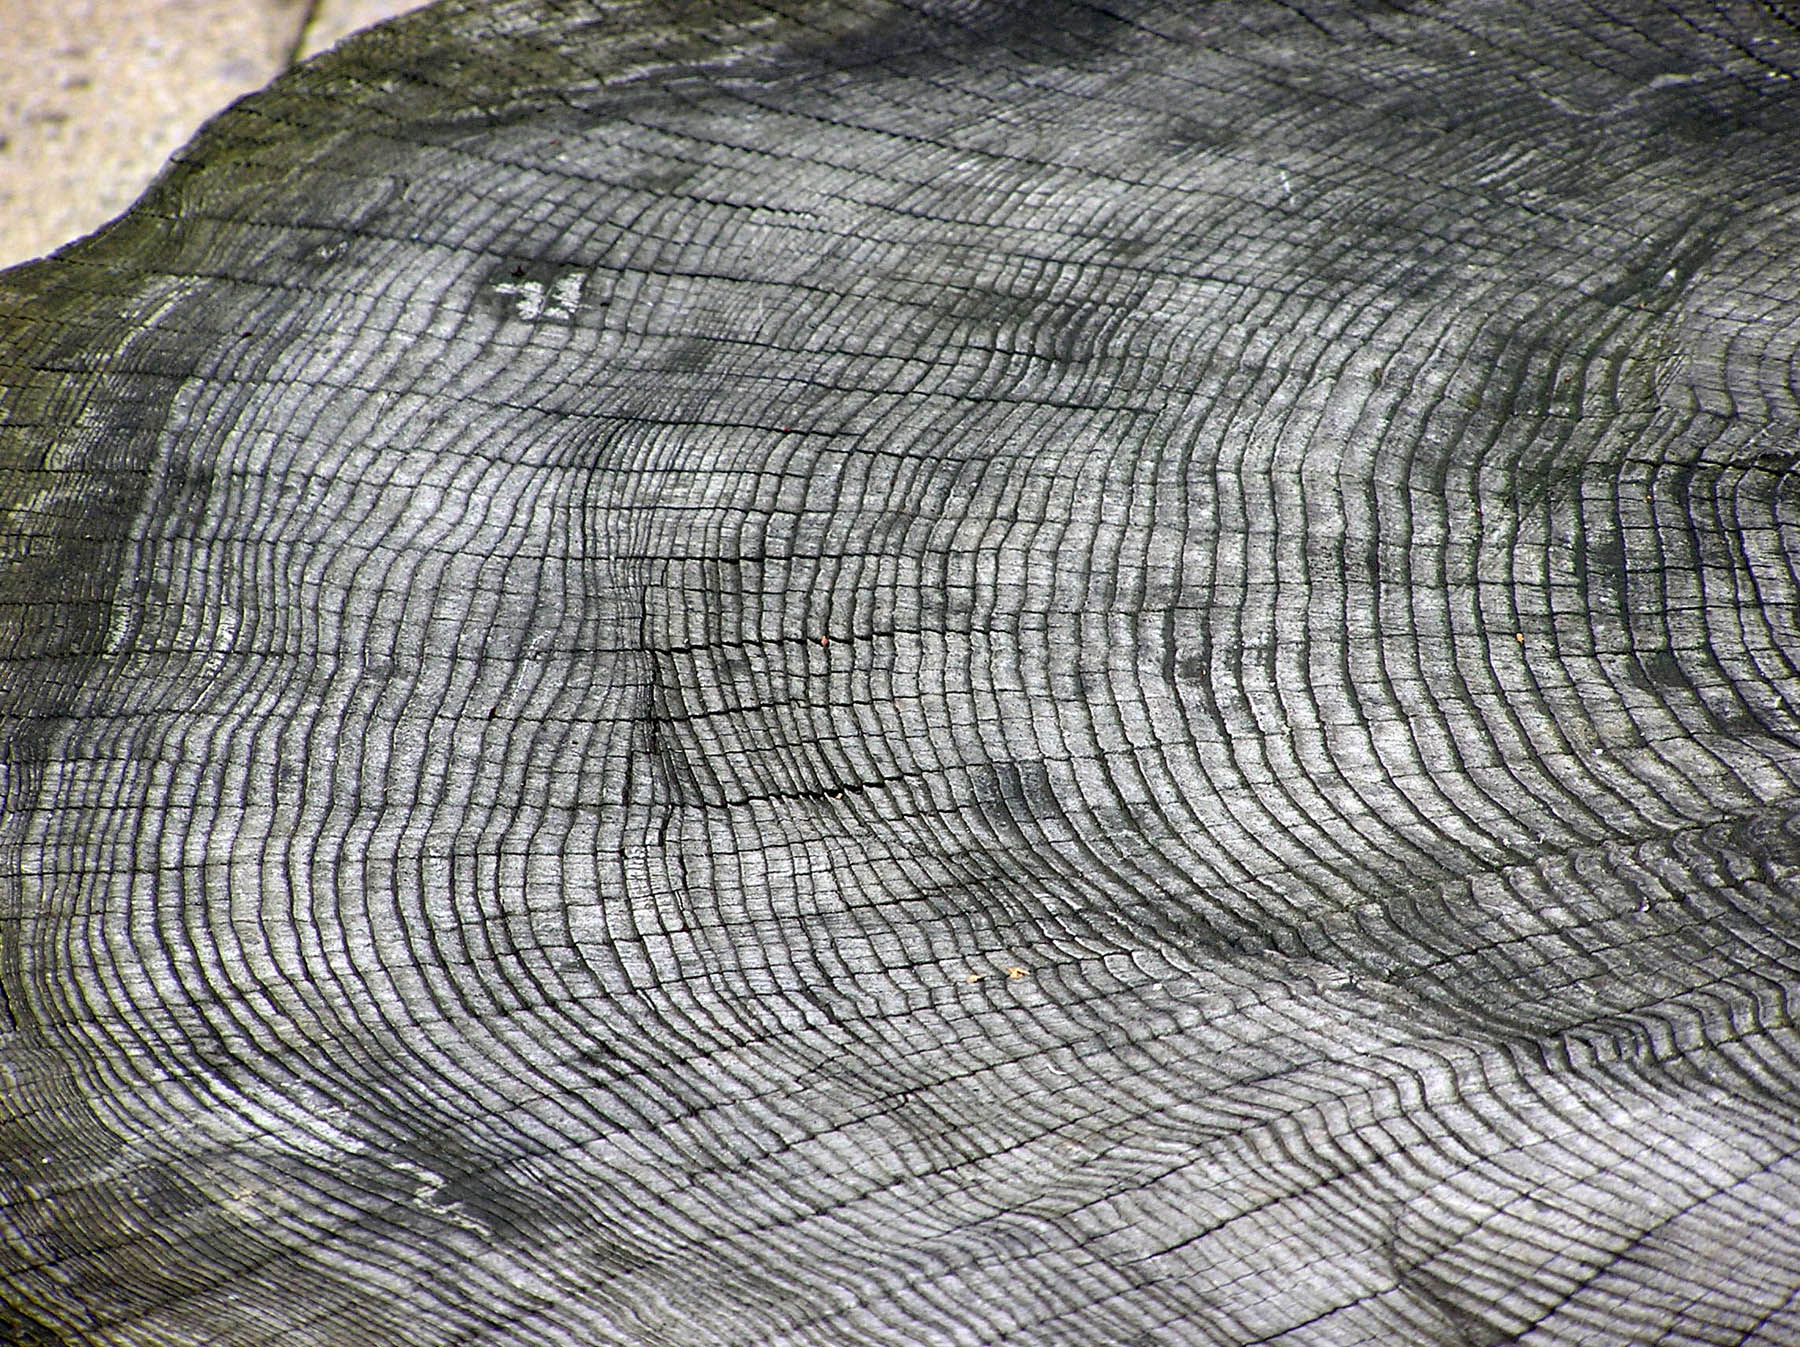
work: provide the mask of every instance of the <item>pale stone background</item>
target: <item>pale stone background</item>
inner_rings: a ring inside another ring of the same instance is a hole
[[[359,28],[418,6],[421,0],[0,0],[0,267],[41,255],[105,224],[131,204],[171,154],[213,113]]]

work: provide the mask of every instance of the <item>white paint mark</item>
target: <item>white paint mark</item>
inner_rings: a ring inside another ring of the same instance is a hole
[[[509,281],[496,284],[493,289],[496,294],[513,297],[515,315],[523,321],[534,322],[543,319],[566,322],[573,320],[581,304],[586,276],[579,272],[571,272],[558,277],[548,288],[538,280]]]
[[[415,1181],[413,1199],[419,1206],[446,1221],[485,1237],[491,1237],[492,1232],[486,1225],[470,1215],[460,1201],[439,1199],[446,1183],[444,1177],[407,1160],[395,1158],[389,1162],[396,1169]]]
[[[515,311],[518,317],[526,322],[535,321],[542,314],[545,294],[543,285],[535,280],[516,283],[508,282],[495,286],[497,294],[517,296]]]
[[[549,316],[572,319],[581,301],[585,278],[580,272],[572,272],[558,279],[554,284],[551,291],[552,304],[548,312]]]

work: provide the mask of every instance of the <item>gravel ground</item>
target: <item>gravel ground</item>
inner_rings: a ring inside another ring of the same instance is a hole
[[[0,243],[0,267],[37,257],[101,226],[129,206],[168,158],[213,113],[354,30],[415,7],[418,0],[63,0],[0,0]]]

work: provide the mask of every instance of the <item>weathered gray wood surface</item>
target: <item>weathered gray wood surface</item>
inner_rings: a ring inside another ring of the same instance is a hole
[[[4,277],[5,527],[0,1339],[33,1344],[1495,1344],[1790,1344],[1800,1341],[1800,1063],[1793,1023],[1799,863],[1800,33],[1766,3],[1300,4],[537,4],[445,6],[365,38],[220,118],[132,215],[89,244]]]

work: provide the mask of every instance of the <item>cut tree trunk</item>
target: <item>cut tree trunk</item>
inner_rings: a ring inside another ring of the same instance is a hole
[[[92,241],[1,277],[0,906],[0,1341],[117,1347],[838,1347],[947,1345],[1790,1344],[1800,1341],[1800,582],[1800,35],[1780,7],[1739,0],[1378,3],[568,3],[443,4],[350,41],[211,123],[134,210]]]

